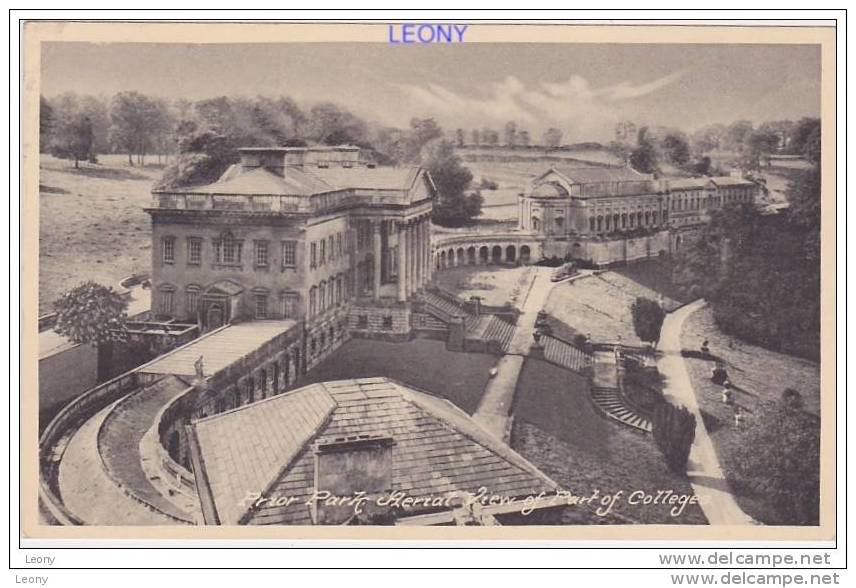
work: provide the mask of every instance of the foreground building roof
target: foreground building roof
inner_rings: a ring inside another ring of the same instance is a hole
[[[391,492],[400,492],[413,497],[456,495],[451,508],[460,508],[460,498],[466,493],[478,493],[482,488],[494,496],[521,497],[555,493],[559,487],[532,464],[481,428],[469,416],[448,401],[385,378],[368,378],[315,384],[195,421],[189,426],[196,481],[206,524],[318,524],[308,503],[316,490],[318,445],[326,439],[350,439],[386,435],[391,439]],[[273,499],[256,505],[246,497],[254,492],[270,498],[293,497],[291,504],[277,504]],[[439,510],[419,505],[396,512],[398,518]]]

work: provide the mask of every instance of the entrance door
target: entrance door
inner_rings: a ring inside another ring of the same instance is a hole
[[[213,330],[218,328],[223,325],[223,309],[221,303],[214,303],[209,306],[207,314],[207,330]]]

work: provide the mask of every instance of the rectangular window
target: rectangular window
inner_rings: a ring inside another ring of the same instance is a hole
[[[382,324],[382,328],[385,330],[392,330],[393,326],[393,320],[392,316],[384,316],[383,319]]]
[[[358,315],[357,320],[357,328],[362,329],[364,329],[368,328],[368,319],[367,315]]]
[[[319,266],[325,265],[326,261],[326,240],[321,238],[320,243]]]
[[[268,314],[268,296],[265,294],[255,294],[255,317],[258,319],[263,319],[267,318]]]
[[[194,237],[190,237],[187,241],[187,261],[188,265],[201,265],[202,247],[202,239]]]
[[[336,253],[334,247],[334,237],[335,236],[331,235],[328,238],[328,247],[330,258],[331,261],[335,259],[336,257]]]
[[[296,267],[296,241],[282,241],[282,268],[291,268]]]
[[[315,241],[310,244],[310,268],[317,268],[317,245]]]
[[[163,262],[171,264],[175,262],[175,237],[163,237],[162,242]]]
[[[255,241],[255,267],[268,267],[269,262],[268,247],[268,241]]]
[[[343,235],[341,232],[336,235],[336,243],[337,257],[342,257],[344,253],[343,246]]]

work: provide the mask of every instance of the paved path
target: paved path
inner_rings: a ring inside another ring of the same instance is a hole
[[[690,453],[687,473],[695,494],[699,497],[701,507],[711,525],[749,525],[757,523],[738,506],[722,471],[712,441],[704,424],[692,384],[682,356],[680,338],[682,326],[686,318],[706,304],[704,300],[698,300],[667,315],[663,324],[659,343],[660,355],[656,366],[665,379],[664,395],[675,403],[685,406],[696,418],[696,429],[695,440]]]
[[[129,497],[118,487],[112,481],[103,470],[97,446],[97,436],[99,428],[104,419],[115,405],[111,405],[92,417],[75,433],[64,452],[59,471],[59,487],[62,500],[66,507],[75,515],[89,525],[174,525],[176,522],[147,508]]]
[[[507,443],[510,435],[511,410],[516,386],[523,363],[533,341],[533,334],[538,312],[543,308],[554,284],[550,280],[552,268],[534,267],[533,282],[523,306],[510,342],[507,354],[502,357],[497,365],[498,374],[490,379],[473,418],[489,432]]]

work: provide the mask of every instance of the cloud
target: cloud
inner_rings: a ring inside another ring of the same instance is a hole
[[[656,92],[679,80],[686,72],[678,71],[651,81],[637,84],[626,81],[594,89],[587,79],[574,73],[564,82],[542,82],[530,88],[514,75],[490,84],[483,91],[481,96],[454,91],[440,84],[431,83],[426,85],[396,84],[397,88],[422,116],[434,116],[444,125],[471,128],[487,125],[498,128],[510,119],[534,132],[539,132],[550,126],[558,126],[571,135],[570,140],[602,140],[611,136],[615,122],[628,116],[633,100]]]

